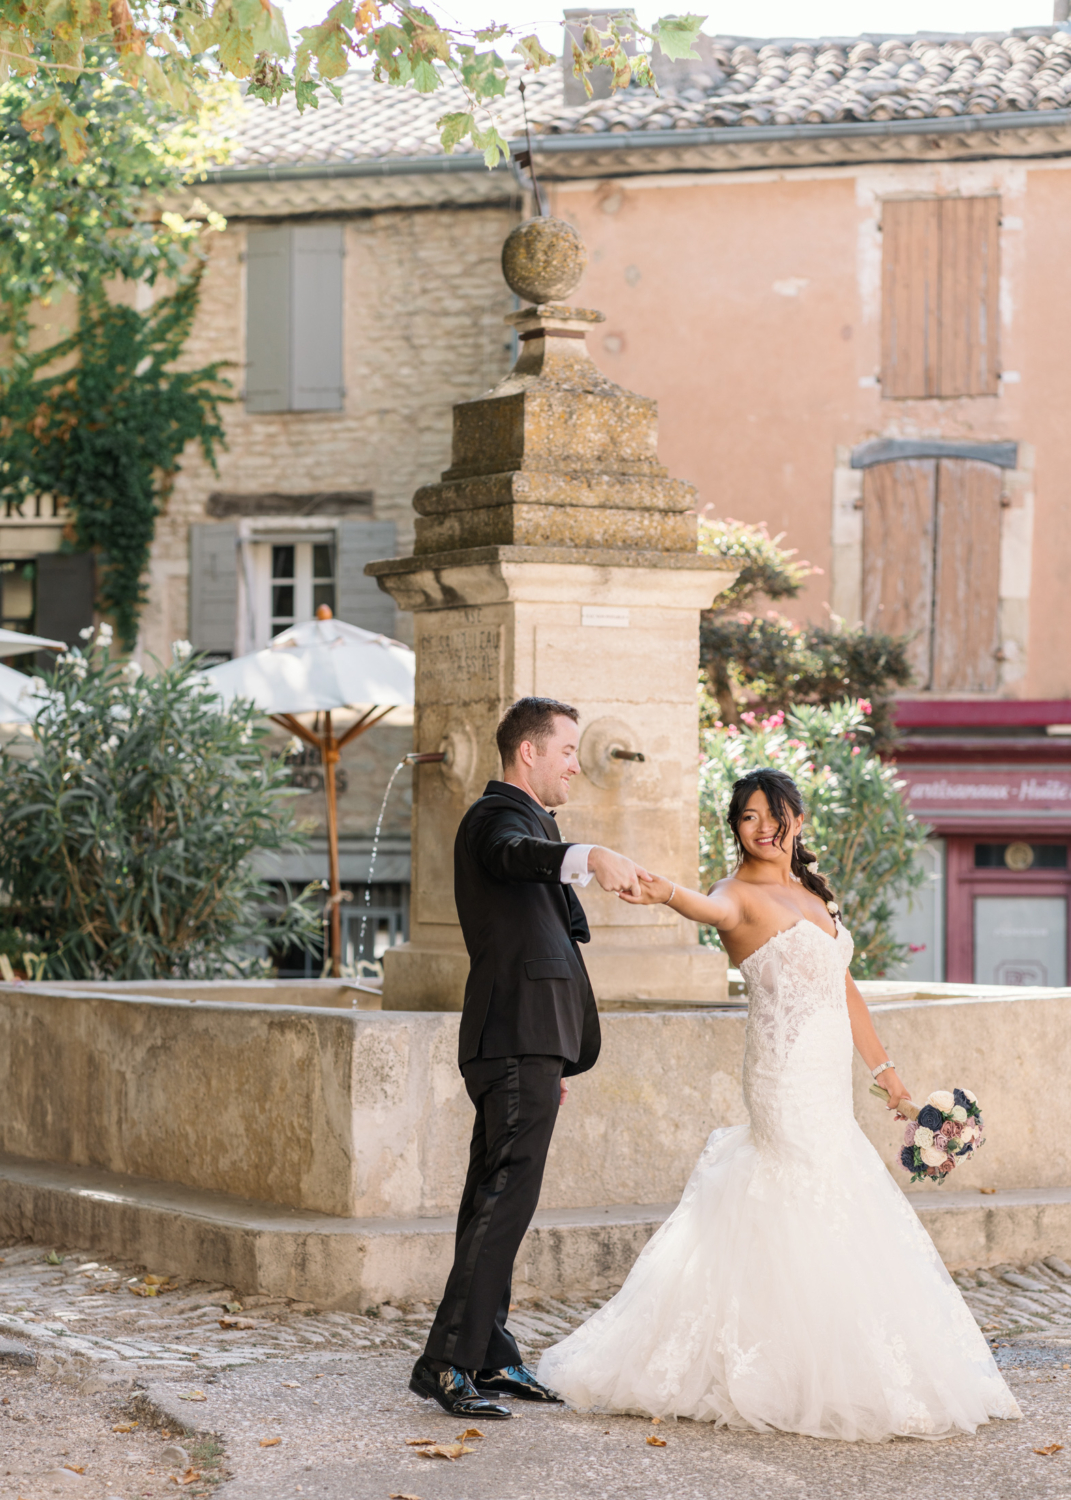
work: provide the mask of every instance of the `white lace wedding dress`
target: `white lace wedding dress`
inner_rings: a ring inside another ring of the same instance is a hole
[[[835,1439],[880,1441],[895,1435],[932,1438],[973,1431],[990,1418],[1021,1415],[979,1329],[914,1212],[854,1120],[851,1087],[852,1042],[843,981],[853,951],[850,935],[839,925],[836,940],[806,919],[777,934],[741,964],[749,1000],[743,1087],[751,1125],[714,1130],[674,1212],[644,1248],[620,1293],[540,1359],[538,1376],[578,1409],[697,1419],[761,1430],[776,1429]]]

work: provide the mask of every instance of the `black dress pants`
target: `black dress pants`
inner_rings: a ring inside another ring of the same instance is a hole
[[[454,1263],[424,1351],[427,1357],[467,1370],[497,1369],[522,1362],[516,1342],[505,1326],[509,1310],[514,1259],[537,1206],[547,1155],[559,1107],[563,1060],[559,1057],[528,1055],[470,1061],[461,1068],[469,1096],[476,1109],[468,1172],[458,1216]]]

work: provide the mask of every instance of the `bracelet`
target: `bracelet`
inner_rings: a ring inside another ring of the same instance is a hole
[[[871,1070],[872,1076],[876,1081],[879,1075],[888,1069],[895,1069],[895,1063],[887,1060]]]
[[[676,890],[675,883],[671,883],[672,887],[670,895],[662,904],[670,905],[675,896]]]

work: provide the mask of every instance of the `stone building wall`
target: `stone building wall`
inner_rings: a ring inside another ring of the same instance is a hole
[[[153,549],[150,601],[142,620],[142,651],[160,656],[174,639],[188,635],[188,527],[206,518],[205,504],[213,491],[247,494],[277,491],[372,490],[376,519],[396,522],[399,552],[410,550],[413,521],[410,499],[418,486],[436,478],[449,461],[452,405],[488,389],[510,368],[512,336],[502,320],[515,305],[498,269],[501,243],[518,216],[506,206],[377,212],[345,219],[344,304],[344,410],[248,414],[239,398],[226,411],[227,450],[220,454],[218,476],[193,447],[187,450]],[[248,229],[279,221],[230,219],[226,232],[211,237],[200,308],[185,357],[191,368],[215,360],[227,361],[236,399],[241,393],[245,352],[245,248]]]

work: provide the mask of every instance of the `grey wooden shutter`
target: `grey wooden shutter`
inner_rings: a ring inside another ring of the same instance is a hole
[[[292,229],[285,227],[250,231],[247,236],[246,297],[246,408],[251,412],[275,412],[290,409],[290,386],[292,302]]]
[[[367,562],[393,557],[396,549],[396,528],[391,522],[341,521],[338,528],[337,575],[337,616],[348,623],[393,637],[396,632],[396,607],[392,598],[380,589],[376,580],[365,575],[364,568]]]
[[[292,229],[291,270],[291,368],[290,407],[294,410],[341,410],[343,393],[342,367],[343,229],[341,225],[296,226]]]
[[[238,595],[237,554],[238,535],[236,523],[193,523],[190,527],[189,629],[191,642],[195,650],[228,659],[234,655],[236,642]]]
[[[68,646],[82,646],[78,631],[94,623],[95,581],[95,560],[93,554],[46,553],[36,556],[36,590],[34,624],[34,632],[48,638],[64,641]],[[48,653],[46,659],[49,665],[55,665],[52,654]]]

